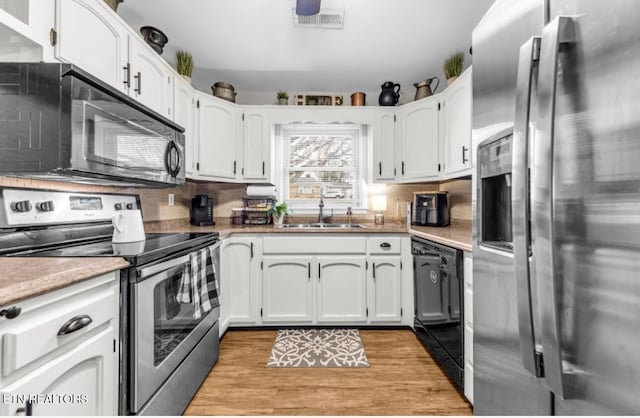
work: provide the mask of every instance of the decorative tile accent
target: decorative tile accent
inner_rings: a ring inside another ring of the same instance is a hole
[[[368,367],[369,365],[358,329],[284,329],[278,331],[274,345],[266,367],[310,368],[333,367]]]

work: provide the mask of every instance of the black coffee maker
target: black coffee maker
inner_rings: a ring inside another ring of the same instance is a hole
[[[192,200],[191,204],[190,219],[190,224],[197,226],[210,226],[215,225],[213,218],[213,199],[206,195],[196,195]]]

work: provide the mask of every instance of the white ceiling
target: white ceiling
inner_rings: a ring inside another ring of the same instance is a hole
[[[465,68],[470,62],[471,31],[494,0],[322,0],[322,8],[345,9],[344,30],[294,28],[292,14],[296,0],[124,0],[117,12],[135,29],[147,25],[157,27],[169,37],[163,56],[170,63],[175,64],[175,50],[188,50],[194,57],[194,85],[203,84],[205,89],[216,81],[228,81],[239,91],[314,91],[318,92],[379,91],[382,83],[387,80],[401,83],[403,91],[414,93],[413,83],[433,76],[444,77],[442,67],[443,60],[457,50],[466,53]]]

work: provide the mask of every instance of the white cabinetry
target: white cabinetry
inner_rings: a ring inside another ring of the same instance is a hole
[[[375,123],[373,131],[373,148],[372,156],[373,162],[372,166],[373,174],[373,180],[381,182],[396,180],[396,137],[395,133],[396,123],[396,111],[380,110],[379,115]]]
[[[312,257],[292,255],[280,256],[270,256],[263,257],[262,310],[262,319],[264,323],[275,322],[298,323],[311,323],[313,318],[312,284],[311,280],[312,272]]]
[[[3,40],[0,44],[0,61],[7,62],[27,62],[50,61],[54,60],[53,49],[50,44],[50,30],[54,27],[55,15],[55,3],[47,0],[1,0],[0,5],[0,31]]]
[[[318,285],[316,293],[316,299],[317,311],[316,316],[318,324],[329,322],[334,323],[345,322],[350,323],[365,322],[367,318],[366,275],[365,259],[361,256],[317,256],[318,275]]]
[[[2,373],[0,377],[0,391],[4,395],[0,410],[1,415],[17,415],[25,407],[24,396],[39,395],[66,396],[62,398],[51,398],[51,402],[33,402],[32,415],[116,415],[118,403],[118,374],[119,274],[114,272],[12,305],[21,307],[21,313],[16,319],[0,319],[0,334],[2,338]],[[73,327],[74,322],[83,326]]]
[[[236,158],[237,128],[239,126],[237,106],[226,101],[204,93],[197,93],[196,97],[197,117],[197,153],[195,178],[205,180],[232,181],[236,179],[238,171],[238,163]]]
[[[472,90],[472,71],[469,67],[459,78],[442,93],[442,99],[443,109],[442,113],[443,129],[444,165],[444,177],[452,177],[471,174],[471,120]]]
[[[464,341],[464,357],[465,361],[464,368],[464,393],[467,399],[473,404],[473,384],[474,368],[473,345],[473,280],[472,276],[473,272],[472,254],[466,251],[464,254]]]
[[[63,61],[75,64],[101,80],[125,92],[128,91],[126,70],[128,61],[128,52],[127,43],[129,34],[127,26],[121,20],[103,1],[89,0],[56,0],[56,24],[57,40],[55,53],[57,58]]]
[[[317,234],[281,234],[277,236],[265,235],[262,244],[262,301],[261,306],[263,323],[296,324],[304,323],[328,325],[356,324],[396,325],[401,324],[410,325],[410,316],[402,317],[403,308],[412,311],[412,280],[411,271],[402,270],[402,263],[411,259],[409,237],[380,234],[370,235],[348,235],[328,234],[322,237]]]
[[[258,321],[259,269],[257,253],[259,252],[259,239],[254,236],[241,235],[228,237],[223,240],[221,248],[221,323],[220,330],[222,335],[230,324],[239,325],[253,325]]]
[[[129,78],[129,94],[143,104],[150,108],[154,109],[164,116],[171,119],[173,118],[173,104],[174,82],[173,71],[163,59],[159,58],[157,54],[151,50],[144,40],[139,35],[129,35],[129,63],[130,67]]]
[[[269,182],[271,166],[270,160],[271,152],[271,128],[266,111],[258,109],[246,108],[242,115],[242,155],[240,158],[242,162],[242,167],[241,172],[242,180],[250,182]]]
[[[400,121],[400,160],[399,164],[400,170],[399,176],[400,180],[405,182],[434,180],[438,178],[440,169],[439,156],[439,128],[438,124],[439,114],[439,105],[438,96],[432,96],[402,106],[399,111]]]
[[[194,132],[194,113],[195,106],[194,91],[190,85],[179,77],[174,79],[174,121],[185,129],[184,133],[185,137],[185,172],[188,177],[192,177],[195,167],[194,159],[196,142]]]
[[[402,305],[401,282],[402,276],[401,257],[399,256],[378,256],[370,257],[369,261],[371,265],[371,277],[369,281],[369,320],[372,322],[397,322],[401,320],[402,316]]]
[[[94,76],[133,97],[148,107],[167,117],[172,118],[173,94],[173,69],[154,51],[115,13],[103,1],[91,0],[56,0],[56,29],[57,37],[55,55],[57,59],[77,65]]]
[[[368,291],[369,321],[373,323],[388,322],[401,322],[403,313],[402,306],[402,275],[403,271],[402,252],[402,238],[398,237],[380,235],[367,239],[368,263],[370,267],[368,281]]]

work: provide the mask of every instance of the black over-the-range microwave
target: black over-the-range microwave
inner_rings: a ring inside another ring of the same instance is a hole
[[[0,175],[71,181],[106,185],[156,187],[165,187],[185,183],[185,141],[182,127],[73,65],[56,63],[0,63],[0,154]]]

